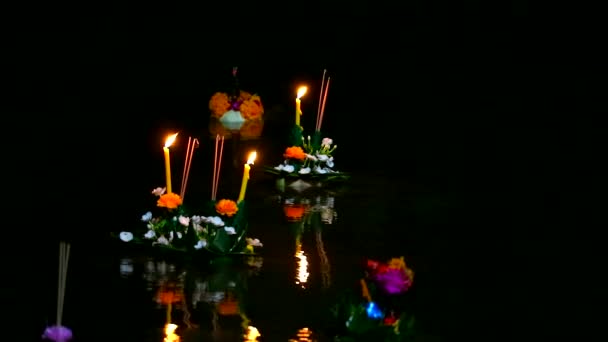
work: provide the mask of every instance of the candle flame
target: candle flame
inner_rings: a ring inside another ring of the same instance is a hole
[[[165,330],[166,337],[164,338],[164,342],[179,342],[181,337],[174,333],[178,326],[175,324],[170,323],[166,325]]]
[[[245,342],[259,342],[258,337],[261,337],[261,334],[259,333],[258,329],[252,326],[248,326],[247,329],[247,331],[244,337],[245,338]]]
[[[297,93],[297,98],[299,99],[306,94],[307,90],[307,87],[305,86],[301,86],[303,87],[298,88]]]
[[[247,161],[247,164],[254,164],[254,162],[257,156],[257,151],[256,153],[255,151],[250,153]]]
[[[175,134],[168,136],[165,142],[165,147],[170,147],[175,141],[178,134],[179,133],[175,133]]]

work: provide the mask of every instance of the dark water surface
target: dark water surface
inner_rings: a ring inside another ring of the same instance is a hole
[[[183,284],[185,300],[172,304],[172,321],[179,325],[178,333],[184,341],[242,341],[241,316],[212,315],[212,292],[233,289],[250,326],[257,328],[261,334],[260,341],[291,341],[303,327],[310,329],[316,341],[330,341],[335,330],[325,318],[340,293],[357,289],[367,259],[382,260],[403,256],[415,273],[414,286],[408,294],[407,310],[415,316],[415,338],[422,341],[442,341],[465,335],[483,337],[497,334],[493,328],[505,300],[498,290],[499,265],[506,259],[508,244],[501,219],[496,216],[495,188],[462,187],[456,182],[428,184],[416,179],[413,165],[381,161],[375,166],[356,167],[361,160],[351,145],[341,145],[336,153],[336,169],[352,172],[352,178],[342,185],[299,193],[295,191],[278,192],[272,177],[261,172],[261,166],[276,164],[284,147],[279,136],[268,133],[250,140],[226,139],[218,197],[235,197],[239,187],[245,155],[255,148],[259,157],[252,169],[247,195],[250,211],[250,236],[259,238],[264,244],[254,268],[239,258],[231,266],[220,261],[199,260],[187,262],[173,255],[156,255],[106,238],[109,231],[127,230],[139,224],[139,217],[153,204],[147,202],[149,191],[164,181],[161,148],[147,150],[124,169],[132,187],[117,192],[115,203],[100,203],[87,214],[75,213],[73,221],[68,214],[60,230],[72,245],[63,323],[72,328],[78,341],[162,341],[167,305],[157,303],[159,287],[163,284]],[[37,227],[35,231],[44,236],[43,241],[34,241],[40,260],[23,262],[20,273],[30,280],[25,286],[7,285],[10,292],[16,293],[17,315],[28,316],[23,330],[33,338],[42,333],[46,324],[54,321],[56,304],[57,237]],[[200,135],[201,145],[194,156],[186,200],[195,202],[209,197],[214,142],[210,133],[204,132]],[[332,204],[332,222],[302,227],[285,219],[282,204],[291,197]],[[298,236],[308,261],[306,286],[297,283],[298,261],[295,257]],[[187,136],[182,136],[173,150],[175,185],[181,177],[182,162]],[[105,201],[111,200],[112,187],[101,179],[98,190]],[[155,132],[149,136],[162,137],[164,133]],[[386,158],[387,154],[379,153],[375,157]],[[88,180],[86,187],[96,183]],[[106,172],[112,169],[100,166]]]

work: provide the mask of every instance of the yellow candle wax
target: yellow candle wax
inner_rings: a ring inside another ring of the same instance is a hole
[[[244,199],[246,191],[246,189],[249,177],[250,166],[247,164],[245,164],[244,167],[244,171],[242,181],[238,202],[240,202]]]
[[[300,116],[302,115],[301,106],[301,102],[300,98],[305,94],[307,90],[307,86],[303,86],[299,88],[298,88],[296,100],[296,120],[295,124],[299,126],[300,124]]]
[[[165,147],[163,147],[164,153],[165,165],[166,183],[166,187],[167,193],[172,193],[171,182],[170,159],[170,155],[169,148]]]
[[[237,202],[240,202],[244,200],[248,181],[249,179],[249,175],[251,167],[250,164],[253,164],[255,160],[257,153],[255,152],[251,152],[248,159],[247,163],[244,165],[244,169],[241,187],[239,197]]]
[[[296,116],[295,123],[296,125],[300,125],[300,117],[302,113],[301,110],[301,100],[298,98],[296,98]]]
[[[169,148],[173,143],[177,137],[178,133],[175,133],[167,138],[165,142],[165,146],[163,147],[165,163],[166,188],[167,193],[172,193],[171,179],[170,160],[170,153]]]

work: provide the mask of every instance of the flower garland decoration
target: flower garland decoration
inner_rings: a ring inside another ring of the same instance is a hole
[[[323,139],[319,148],[315,148],[312,143],[309,135],[307,140],[303,140],[302,146],[295,146],[287,147],[283,155],[284,162],[273,168],[281,173],[301,175],[313,174],[322,175],[334,173],[339,173],[333,169],[334,165],[333,153],[336,149],[338,145],[333,145],[333,140],[330,138]]]
[[[229,111],[231,110],[240,112],[242,116],[245,120],[256,120],[261,118],[264,112],[264,108],[260,96],[256,94],[251,94],[244,91],[239,91],[239,95],[235,97],[230,97],[227,93],[221,92],[217,92],[213,94],[209,102],[209,108],[213,117],[220,118]]]
[[[211,215],[207,216],[193,215],[191,222],[195,235],[196,242],[193,249],[199,250],[204,248],[212,252],[219,254],[237,253],[238,254],[254,254],[257,247],[264,247],[259,239],[251,238],[244,236],[247,231],[247,223],[244,211],[244,202],[239,204],[232,200],[228,199],[221,199],[216,202],[212,201],[210,204],[214,211]]]
[[[148,211],[141,217],[141,221],[145,223],[146,231],[142,234],[142,238],[135,238],[133,233],[124,231],[119,234],[119,238],[124,241],[146,242],[152,245],[181,250],[199,250],[204,249],[219,254],[255,254],[255,247],[263,247],[262,243],[257,239],[246,237],[247,225],[245,215],[239,215],[243,210],[243,204],[238,204],[232,200],[224,199],[211,203],[214,212],[209,216],[197,215],[188,215],[182,205],[182,200],[179,195],[172,193],[165,193],[167,188],[156,188],[151,193],[158,197],[156,212]]]
[[[189,224],[189,219],[182,205],[182,199],[178,194],[172,193],[166,193],[166,188],[158,188],[153,189],[152,194],[158,197],[156,202],[157,208],[156,212],[148,211],[141,217],[141,221],[145,223],[147,230],[143,235],[143,239],[151,241],[153,245],[171,246],[180,248],[185,247],[187,243],[185,239]],[[120,235],[121,240],[128,242],[134,239],[132,232],[121,232]]]

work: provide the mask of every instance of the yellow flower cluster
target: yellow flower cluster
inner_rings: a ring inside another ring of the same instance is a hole
[[[240,107],[241,115],[247,120],[253,120],[261,118],[264,110],[262,104],[261,99],[258,95],[254,95],[243,101]]]
[[[251,120],[260,119],[264,111],[261,99],[258,95],[252,95],[246,91],[241,91],[238,98],[236,101],[239,105],[237,109],[246,120]],[[230,109],[232,105],[230,97],[226,93],[218,92],[210,98],[209,107],[213,117],[220,118]]]
[[[223,114],[229,110],[231,105],[228,95],[224,93],[218,92],[211,97],[211,99],[209,103],[209,107],[213,116],[220,118]]]

